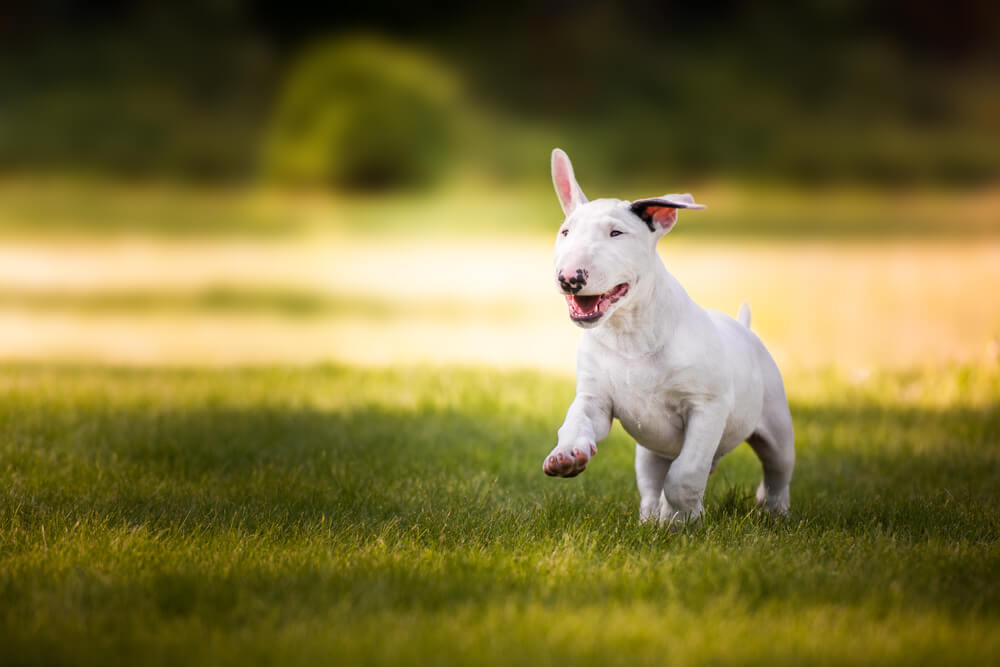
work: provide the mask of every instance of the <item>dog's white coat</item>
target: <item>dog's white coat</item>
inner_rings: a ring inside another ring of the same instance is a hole
[[[558,433],[558,443],[542,465],[547,474],[569,477],[581,473],[616,418],[636,441],[635,471],[641,499],[639,519],[682,522],[701,517],[706,482],[718,459],[747,440],[761,459],[764,473],[756,498],[769,510],[785,514],[789,507],[789,485],[794,465],[793,428],[780,372],[769,353],[751,329],[749,308],[744,304],[737,321],[720,312],[701,308],[666,269],[656,251],[656,241],[673,227],[677,213],[670,203],[687,208],[699,208],[688,195],[669,195],[653,200],[661,212],[654,224],[644,222],[627,201],[602,198],[589,203],[576,182],[568,157],[558,148],[552,154],[553,180],[566,217],[558,235],[555,251],[556,283],[582,269],[588,275],[579,295],[600,295],[625,282],[630,286],[626,297],[612,304],[597,322],[577,324],[585,328],[578,350],[577,394]]]

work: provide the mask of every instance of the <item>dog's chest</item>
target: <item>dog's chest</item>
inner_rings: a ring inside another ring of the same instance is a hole
[[[685,403],[683,393],[674,386],[666,372],[647,362],[627,362],[618,367],[609,377],[614,415],[629,434],[644,446],[670,458],[677,457],[683,444],[685,421]]]

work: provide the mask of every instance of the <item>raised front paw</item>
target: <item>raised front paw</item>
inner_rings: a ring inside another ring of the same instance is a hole
[[[573,477],[584,471],[588,462],[597,450],[596,445],[589,443],[569,447],[557,446],[546,458],[543,464],[543,470],[548,476]]]

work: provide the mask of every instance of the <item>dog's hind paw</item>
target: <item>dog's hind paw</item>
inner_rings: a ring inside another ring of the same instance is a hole
[[[789,490],[787,486],[776,492],[767,488],[763,481],[759,484],[755,495],[755,499],[758,507],[773,515],[783,517],[787,517],[790,509]]]

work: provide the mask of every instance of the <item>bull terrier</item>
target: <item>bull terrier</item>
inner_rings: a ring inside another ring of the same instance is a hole
[[[751,314],[745,302],[736,318],[698,306],[666,268],[656,251],[657,241],[675,226],[679,209],[702,209],[689,194],[672,194],[630,202],[611,198],[588,201],[577,182],[568,156],[557,147],[551,155],[552,178],[565,218],[557,233],[555,249],[555,283],[567,301],[570,319],[584,330],[578,346],[576,395],[558,432],[558,444],[544,460],[543,471],[549,476],[572,477],[582,473],[616,418],[635,441],[635,470],[640,499],[640,519],[678,525],[701,518],[707,480],[720,458],[746,440],[762,462],[763,478],[755,494],[758,505],[783,516],[790,509],[789,487],[795,459],[793,426],[780,370],[762,342],[750,329]]]

